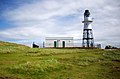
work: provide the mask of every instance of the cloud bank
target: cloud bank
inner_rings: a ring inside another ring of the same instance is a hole
[[[119,16],[120,9],[120,4],[118,0],[31,0],[31,2],[25,1],[24,3],[24,1],[18,6],[14,8],[13,6],[10,6],[14,9],[4,8],[6,10],[3,10],[1,15],[5,22],[7,22],[8,25],[4,25],[3,22],[0,26],[3,29],[0,29],[0,39],[3,40],[18,40],[16,41],[23,40],[38,40],[43,41],[45,37],[54,36],[64,37],[67,36],[73,37],[76,39],[81,39],[82,37],[82,32],[83,26],[82,22],[83,18],[83,14],[85,9],[89,9],[91,13],[91,17],[95,18],[94,19],[94,21],[92,25],[93,26],[93,30],[95,41],[96,43],[109,44],[120,44],[120,30],[119,32],[120,26],[119,27],[120,15]],[[114,41],[116,42],[111,42]]]

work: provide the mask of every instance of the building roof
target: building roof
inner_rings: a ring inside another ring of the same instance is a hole
[[[46,37],[45,40],[73,40],[73,37]]]

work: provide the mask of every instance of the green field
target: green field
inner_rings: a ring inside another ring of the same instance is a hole
[[[0,79],[120,79],[120,50],[110,50],[92,49],[54,49],[36,48],[30,48],[26,46],[11,43],[1,42],[0,43]]]

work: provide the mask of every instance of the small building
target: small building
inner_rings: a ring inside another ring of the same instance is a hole
[[[74,46],[73,41],[73,37],[46,37],[45,40],[45,47],[51,48],[55,47],[53,48],[59,48],[72,47]]]
[[[96,47],[100,49],[101,49],[101,44],[97,44]]]

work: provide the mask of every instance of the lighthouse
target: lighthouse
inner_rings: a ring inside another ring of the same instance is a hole
[[[91,23],[93,22],[90,16],[90,14],[89,10],[85,10],[84,15],[84,20],[81,22],[84,23],[83,35],[82,44],[83,47],[94,47],[94,41],[92,29]]]

